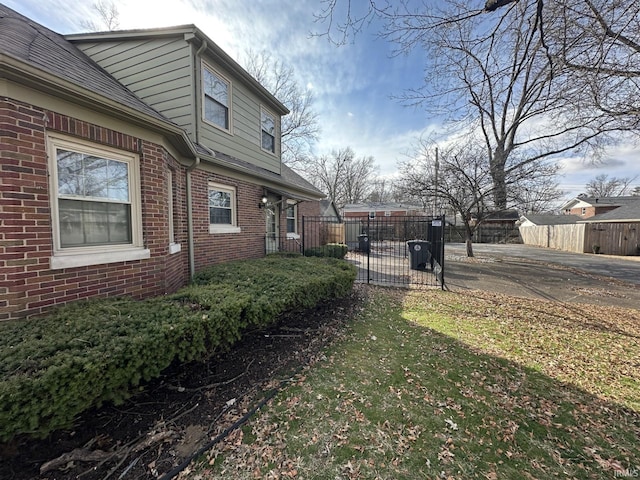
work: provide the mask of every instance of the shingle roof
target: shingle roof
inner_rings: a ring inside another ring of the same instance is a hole
[[[583,220],[586,222],[613,222],[617,221],[628,222],[640,222],[640,197],[618,197],[621,198],[625,198],[624,204],[612,210]]]
[[[306,192],[312,197],[319,199],[325,197],[325,194],[284,164],[282,164],[281,175],[257,166],[251,163],[220,152],[215,151],[215,161],[221,163],[225,164],[229,167],[252,174],[257,177],[280,185],[285,188],[290,187]]]
[[[536,225],[553,225],[570,224],[574,224],[584,219],[582,217],[575,215],[522,215],[525,219]]]
[[[134,94],[112,77],[92,60],[61,35],[54,32],[0,3],[0,52],[8,55],[66,81],[162,121],[171,124],[172,122],[141,100]]]

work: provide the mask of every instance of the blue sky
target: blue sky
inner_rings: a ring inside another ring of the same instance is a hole
[[[347,45],[336,47],[322,37],[310,36],[311,32],[321,31],[324,27],[313,20],[321,2],[313,0],[114,0],[119,11],[120,29],[151,28],[194,23],[230,55],[239,60],[248,48],[257,51],[264,49],[294,68],[300,84],[312,89],[316,99],[315,108],[319,115],[321,132],[315,151],[318,156],[335,149],[352,146],[357,156],[373,156],[380,167],[380,175],[391,177],[397,170],[398,161],[405,160],[421,133],[439,131],[439,122],[420,109],[401,105],[393,96],[421,85],[425,60],[419,51],[407,56],[392,56],[393,46],[376,37],[376,25]],[[563,176],[558,179],[570,198],[581,192],[588,180],[602,173],[619,177],[639,176],[634,185],[640,185],[640,169],[639,148],[628,143],[610,150],[604,163],[592,165],[578,158],[563,160]],[[92,7],[94,0],[3,0],[6,5],[59,33],[65,34],[83,31],[82,20],[89,18],[99,22]]]

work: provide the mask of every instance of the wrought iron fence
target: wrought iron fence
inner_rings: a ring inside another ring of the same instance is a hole
[[[342,222],[338,222],[332,217],[304,217],[300,241],[301,252],[307,255],[328,254],[340,250],[325,247],[331,244],[342,244],[347,246],[346,259],[358,267],[358,281],[368,283],[393,284],[418,284],[444,287],[444,216],[433,217],[421,216],[390,216],[375,218],[347,218]]]

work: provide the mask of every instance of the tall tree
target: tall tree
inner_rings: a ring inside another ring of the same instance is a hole
[[[93,9],[97,14],[100,22],[96,22],[90,19],[81,20],[81,26],[87,30],[94,31],[106,30],[111,31],[118,29],[119,25],[119,12],[116,5],[113,0],[99,0],[92,5]]]
[[[306,173],[309,180],[322,191],[340,208],[349,203],[359,203],[365,200],[371,191],[373,178],[378,169],[373,157],[356,157],[354,152],[349,146],[332,152],[331,154],[318,157],[309,163]]]
[[[494,197],[495,185],[491,177],[488,158],[482,145],[471,137],[439,148],[434,142],[421,140],[413,157],[399,164],[401,174],[399,182],[408,196],[421,199],[425,206],[437,204],[440,208],[448,205],[463,222],[468,256],[473,256],[472,239],[475,231],[489,215],[504,208],[495,206]],[[539,162],[520,162],[518,168],[508,169],[509,174],[505,179],[510,193],[507,203],[507,208],[517,208],[522,211],[545,211],[551,202],[557,200],[561,194],[553,180],[557,167],[543,164]]]
[[[248,50],[244,61],[245,67],[249,73],[278,99],[289,108],[290,113],[282,119],[281,129],[282,147],[282,160],[289,166],[304,169],[311,158],[312,147],[317,139],[320,130],[317,113],[313,110],[314,96],[311,89],[301,87],[295,76],[294,69],[280,60],[274,58],[270,52],[265,51],[257,52]]]
[[[447,114],[450,121],[466,120],[466,128],[476,128],[481,132],[488,157],[496,206],[505,207],[508,194],[505,180],[509,173],[508,169],[552,159],[566,152],[598,151],[609,138],[608,133],[629,127],[597,105],[592,94],[598,85],[592,82],[590,89],[574,81],[577,66],[568,61],[557,61],[558,54],[549,47],[553,37],[559,46],[568,37],[562,35],[563,24],[567,30],[572,22],[582,25],[581,17],[586,11],[575,12],[570,8],[579,4],[592,4],[597,0],[520,0],[493,0],[486,3],[451,0],[436,2],[369,0],[365,8],[347,1],[327,0],[318,16],[327,23],[326,34],[339,43],[362,30],[374,17],[384,22],[380,34],[396,44],[399,53],[421,48],[429,52],[429,63],[425,67],[425,89],[406,93],[402,98],[409,103],[420,103],[433,113]],[[558,22],[542,25],[543,20],[554,16],[545,10],[547,5],[554,5],[554,15],[564,14],[567,23]],[[572,38],[581,38],[572,34],[579,29],[575,25],[571,30]],[[335,20],[338,14],[344,15],[345,22]],[[578,52],[566,46],[564,51]],[[584,60],[575,53],[572,58]]]
[[[610,177],[606,174],[600,174],[588,182],[585,187],[585,191],[588,196],[600,198],[605,197],[625,196],[631,192],[631,185],[638,177],[626,177],[622,178],[614,177]]]

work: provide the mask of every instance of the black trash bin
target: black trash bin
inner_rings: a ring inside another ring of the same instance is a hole
[[[359,250],[360,252],[369,253],[370,249],[370,247],[369,238],[367,234],[362,234],[358,236],[359,244]]]
[[[431,261],[431,242],[422,240],[407,241],[407,244],[409,249],[410,263],[410,268],[414,270],[421,270],[423,271],[432,268]]]

